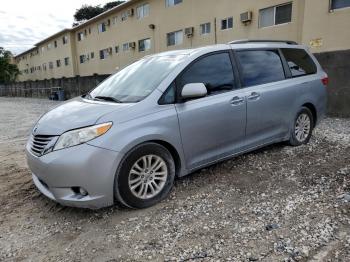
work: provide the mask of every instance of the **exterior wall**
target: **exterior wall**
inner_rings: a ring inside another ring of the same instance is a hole
[[[261,1],[249,0],[243,1],[221,0],[219,5],[213,5],[213,0],[200,0],[200,9],[197,0],[186,0],[181,4],[166,8],[164,0],[154,0],[152,1],[137,1],[133,4],[129,5],[126,9],[134,8],[134,10],[141,4],[146,3],[150,3],[150,15],[142,19],[137,19],[136,14],[125,21],[120,21],[121,14],[124,10],[115,13],[96,22],[80,28],[75,33],[89,31],[89,27],[91,31],[83,41],[77,41],[76,35],[77,57],[77,61],[79,61],[79,56],[90,52],[94,52],[95,58],[83,64],[79,64],[78,74],[82,76],[89,75],[94,73],[103,74],[108,74],[113,72],[117,67],[120,68],[137,60],[146,55],[169,50],[190,48],[219,43],[226,43],[233,40],[250,38],[251,39],[280,39],[301,41],[299,34],[301,23],[303,7],[304,0],[293,2],[293,15],[291,23],[263,28],[259,28],[258,23],[259,8],[260,9],[288,2],[283,0],[267,0]],[[188,27],[194,27],[194,36],[190,38],[185,37],[182,45],[167,47],[167,33],[185,29]],[[147,52],[137,52],[138,41],[146,38],[150,38],[152,43],[151,49]],[[107,27],[107,31],[99,34],[97,28],[98,24],[109,19],[112,21],[115,16],[119,17],[116,25],[112,24]],[[246,26],[240,22],[240,14],[246,11],[253,11],[253,19],[252,23]],[[233,29],[221,30],[221,19],[233,16]],[[99,50],[111,47],[113,50],[112,55],[104,60],[100,60],[99,55]],[[211,22],[211,33],[207,35],[200,35],[200,24]],[[122,52],[122,44],[129,42],[136,42],[136,48],[127,52]],[[120,53],[116,54],[114,49],[118,44]],[[155,30],[149,28],[149,24],[155,24]]]
[[[302,29],[302,42],[307,45],[309,45],[314,41],[316,46],[311,48],[311,51],[317,53],[329,51],[344,50],[350,49],[350,31],[349,27],[350,23],[350,8],[339,9],[330,11],[329,8],[329,0],[305,0],[305,10],[304,21]]]
[[[330,81],[328,88],[328,114],[332,116],[346,117],[350,117],[350,79],[349,75],[350,69],[350,49],[345,51],[336,51],[319,53],[315,54],[323,68],[327,73],[329,77]]]
[[[43,42],[29,52],[23,55],[24,59],[21,59],[18,63],[19,70],[23,73],[19,77],[19,81],[34,80],[40,80],[54,78],[69,77],[73,77],[75,74],[75,56],[73,56],[73,51],[75,44],[73,38],[72,40],[73,34],[70,32],[66,32],[57,36],[47,41]],[[67,36],[69,41],[64,46],[62,40],[63,36]],[[65,66],[64,59],[64,58],[69,57],[69,65]],[[56,63],[57,59],[61,61],[61,66],[57,67]],[[53,69],[49,69],[49,62],[53,62]],[[57,41],[57,48],[54,47],[54,41]],[[35,69],[31,74],[31,68],[35,68]],[[51,44],[51,48],[47,49],[49,44]],[[46,64],[46,71],[44,68],[43,64]],[[24,70],[28,70],[28,73],[25,73]]]
[[[21,71],[28,70],[29,74],[21,74],[18,81],[39,80],[64,77],[85,76],[96,74],[109,74],[149,54],[175,49],[182,49],[227,42],[239,39],[274,39],[293,40],[308,45],[312,44],[311,50],[316,53],[329,51],[350,49],[350,31],[347,27],[350,23],[350,8],[340,9],[329,13],[329,0],[234,0],[183,0],[183,3],[170,7],[165,7],[165,0],[131,0],[121,6],[106,12],[77,27],[60,32],[39,43],[36,47],[16,57],[17,61],[22,57],[28,57],[17,62]],[[259,10],[264,8],[291,2],[293,3],[292,16],[292,22],[281,25],[259,28]],[[188,27],[194,27],[194,35],[190,38],[185,37],[182,45],[167,47],[167,33],[184,29]],[[150,3],[150,12],[149,16],[139,20],[136,14],[136,8],[143,3]],[[146,38],[151,38],[151,50],[144,52],[138,52],[138,41]],[[253,19],[251,23],[246,25],[240,22],[240,14],[247,11],[253,11]],[[233,17],[233,29],[221,30],[221,20],[228,17]],[[206,35],[200,35],[200,24],[211,22],[211,33]],[[132,8],[135,10],[135,15],[121,22],[121,13]],[[111,55],[104,60],[100,60],[99,51],[107,48],[112,48]],[[129,42],[136,42],[136,48],[126,52],[122,51],[122,45]],[[98,23],[111,21],[106,32],[98,33]],[[42,51],[42,46],[46,47],[50,42],[53,46],[54,39],[58,41],[58,47]],[[62,46],[62,35],[66,35],[70,38],[67,45]],[[84,63],[80,63],[80,55],[89,55],[89,60]],[[78,41],[77,35],[80,31],[86,33],[84,40]],[[69,57],[71,63],[65,67],[64,62],[64,57]],[[41,66],[41,69],[30,73],[30,68]],[[56,62],[59,58],[61,62],[61,67],[57,69]],[[49,62],[54,62],[54,68],[49,70]],[[117,16],[117,23],[113,25],[113,19]],[[115,46],[119,46],[119,53],[115,52]],[[45,62],[47,67],[46,72],[42,67]],[[155,25],[155,29],[149,28],[151,24]],[[38,54],[30,56],[30,53],[40,52]],[[91,52],[95,54],[91,59]]]

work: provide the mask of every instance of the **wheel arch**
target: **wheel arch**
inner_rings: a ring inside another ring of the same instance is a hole
[[[170,143],[163,140],[150,140],[152,141],[147,141],[143,143],[147,143],[147,142],[159,144],[165,147],[171,154],[174,160],[176,173],[175,174],[176,178],[177,177],[180,175],[182,167],[181,159],[179,154],[176,148],[171,144]]]
[[[157,138],[149,138],[139,141],[138,141],[132,145],[127,146],[127,148],[123,154],[124,156],[122,161],[121,162],[125,159],[125,155],[126,156],[136,148],[143,144],[150,143],[155,143],[160,145],[164,147],[169,151],[173,158],[174,159],[175,167],[176,174],[175,175],[176,177],[180,177],[186,174],[184,159],[183,158],[180,154],[179,149],[178,149],[171,143],[163,139]]]
[[[301,106],[308,108],[311,112],[313,116],[313,122],[314,126],[312,127],[315,127],[317,122],[317,112],[316,108],[312,103],[308,102],[306,103],[305,103]]]

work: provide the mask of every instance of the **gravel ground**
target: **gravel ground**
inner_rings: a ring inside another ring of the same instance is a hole
[[[350,119],[326,118],[315,131],[315,135],[308,145],[295,148],[280,143],[207,168],[176,181],[175,186],[169,198],[156,206],[145,210],[131,210],[114,207],[93,211],[63,207],[42,196],[33,185],[24,155],[24,147],[30,128],[41,114],[58,104],[44,100],[19,98],[0,98],[0,261],[208,261],[350,261]]]

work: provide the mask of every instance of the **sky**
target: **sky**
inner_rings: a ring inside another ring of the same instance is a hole
[[[70,28],[74,20],[73,16],[76,10],[84,4],[93,5],[102,5],[113,0],[27,0],[1,0],[0,9],[0,47],[3,47],[9,50],[15,54],[18,54],[32,47],[41,40],[65,28]]]

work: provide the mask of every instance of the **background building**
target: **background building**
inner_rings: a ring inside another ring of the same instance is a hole
[[[22,74],[18,77],[18,81],[0,89],[0,95],[39,97],[48,97],[52,92],[52,86],[64,89],[67,99],[87,92],[112,73],[147,55],[169,50],[191,48],[242,39],[263,39],[292,40],[308,46],[318,59],[330,78],[328,112],[332,115],[350,117],[350,44],[350,0],[192,0],[130,0],[76,27],[63,30],[36,44],[34,48],[16,56],[15,60]]]
[[[83,76],[98,74],[110,74],[119,69],[148,54],[175,49],[191,48],[219,43],[224,43],[238,39],[274,39],[293,40],[309,46],[313,52],[317,53],[350,49],[350,1],[342,0],[296,0],[292,1],[272,0],[215,0],[131,0],[104,13],[74,28],[61,31],[38,43],[31,49],[15,57],[21,73],[18,81],[37,80],[66,77]]]

